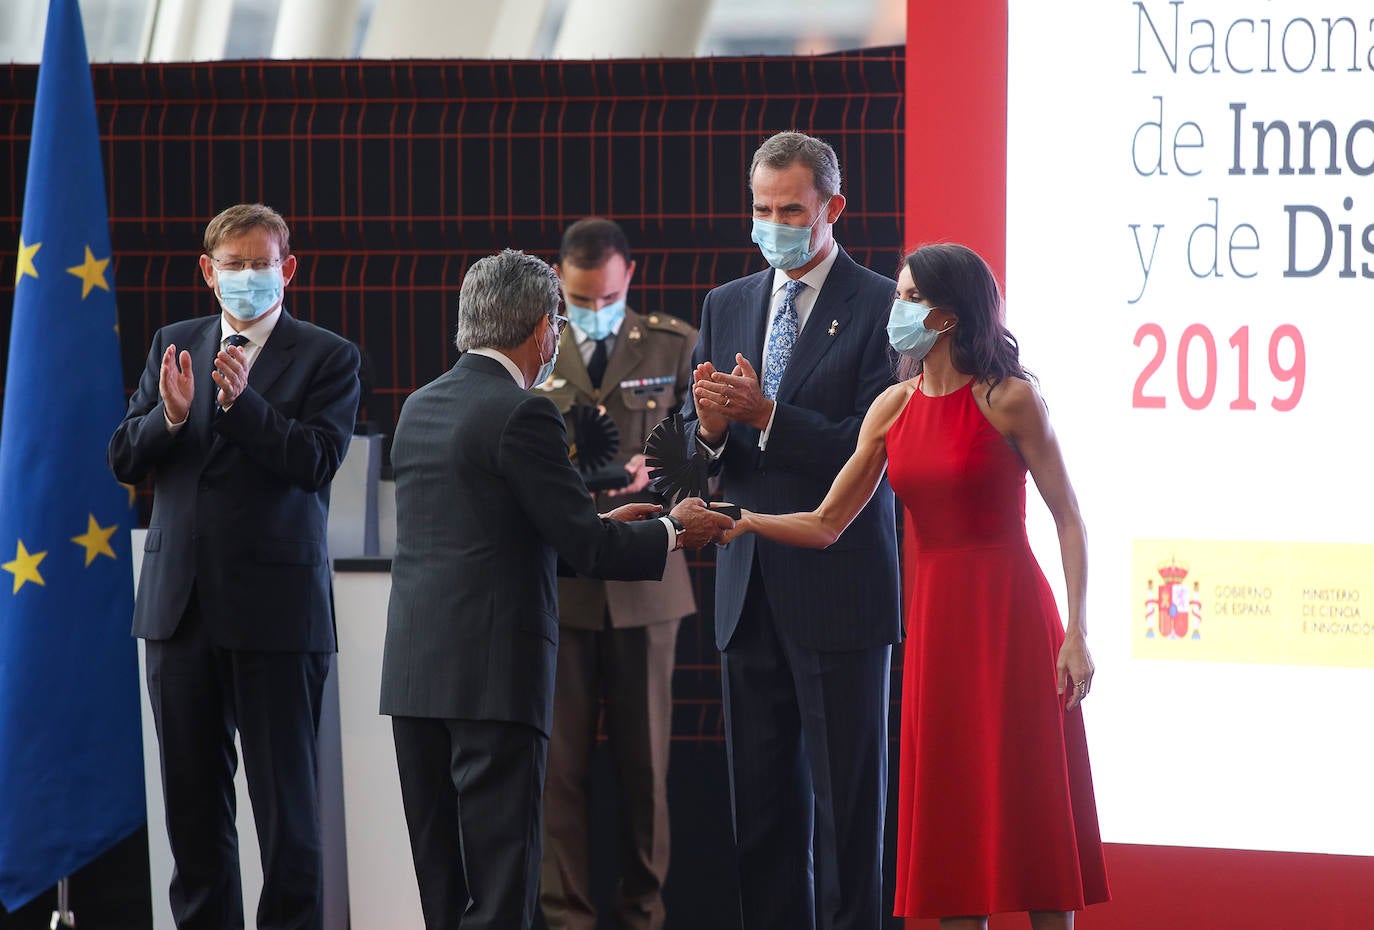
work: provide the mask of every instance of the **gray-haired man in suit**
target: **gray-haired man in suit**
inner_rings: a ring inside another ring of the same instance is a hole
[[[584,575],[630,580],[660,578],[670,550],[706,545],[734,522],[691,498],[655,521],[656,504],[628,504],[602,518],[569,457],[563,418],[552,401],[527,389],[549,377],[565,318],[559,315],[560,285],[554,270],[537,258],[510,249],[474,263],[460,287],[457,347],[464,353],[453,369],[408,397],[397,424],[392,453],[396,481],[397,537],[382,675],[381,713],[392,715],[401,787],[427,930],[517,930],[531,926],[540,864],[541,800],[552,706],[558,631],[556,563],[559,556]]]

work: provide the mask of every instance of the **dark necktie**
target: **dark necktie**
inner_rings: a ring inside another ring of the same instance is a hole
[[[599,389],[606,369],[608,356],[607,344],[609,336],[596,341],[596,345],[588,364],[587,369],[593,387]]]
[[[239,333],[234,333],[225,340],[225,347],[234,346],[243,347],[251,344],[251,340]],[[212,398],[217,405],[218,401],[219,384],[215,383],[212,376],[211,381],[213,391]],[[212,362],[212,371],[214,367]]]

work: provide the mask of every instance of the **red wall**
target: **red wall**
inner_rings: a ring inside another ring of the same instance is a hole
[[[1007,0],[909,0],[906,85],[906,232],[909,245],[938,240],[962,242],[980,252],[1005,283],[1006,241],[1005,221],[1006,169]],[[1113,900],[1079,915],[1079,930],[1159,930],[1163,928],[1203,928],[1213,930],[1369,930],[1374,927],[1374,858],[1188,848],[1114,845],[1107,851]],[[991,930],[1027,927],[1025,917],[1006,915],[992,919]],[[908,921],[911,930],[937,927],[935,921]]]

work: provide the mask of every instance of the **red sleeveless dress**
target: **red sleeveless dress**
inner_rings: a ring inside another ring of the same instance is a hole
[[[948,395],[930,398],[917,390],[886,435],[890,483],[909,514],[905,567],[907,625],[903,677],[895,914],[899,916],[940,917],[1032,910],[1072,911],[1109,898],[1081,711],[1065,712],[1056,688],[1056,660],[1064,632],[1052,592],[1030,548],[1025,532],[1026,464],[978,408],[970,383]]]

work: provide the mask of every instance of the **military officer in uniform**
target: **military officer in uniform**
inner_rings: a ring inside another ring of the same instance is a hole
[[[598,921],[590,889],[589,771],[600,706],[604,701],[606,730],[618,780],[620,877],[615,905],[618,925],[630,930],[660,930],[665,918],[661,890],[668,866],[669,832],[666,785],[672,705],[671,681],[679,622],[697,609],[683,552],[671,552],[661,582],[624,582],[560,577],[560,641],[545,791],[545,833],[540,900],[550,930],[595,930]],[[571,324],[563,334],[558,359],[551,378],[541,387],[565,412],[574,404],[598,405],[615,421],[621,435],[619,457],[631,481],[624,489],[597,494],[601,512],[640,498],[649,480],[642,453],[647,432],[680,406],[690,387],[696,329],[667,313],[641,315],[625,306],[635,267],[624,231],[609,219],[591,218],[572,224],[563,236],[558,267]]]

